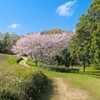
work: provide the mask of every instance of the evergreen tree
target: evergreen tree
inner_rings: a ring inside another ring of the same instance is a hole
[[[93,0],[93,1],[89,8],[87,12],[87,14],[82,15],[79,20],[79,22],[76,26],[76,34],[73,38],[73,41],[71,47],[72,47],[71,54],[72,57],[76,57],[77,58],[77,62],[83,66],[83,71],[85,71],[85,67],[93,63],[97,66],[100,66],[100,0]]]

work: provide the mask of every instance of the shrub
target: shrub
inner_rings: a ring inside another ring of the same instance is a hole
[[[18,64],[17,61],[18,60],[15,56],[11,55],[0,54],[0,56],[2,56],[6,58],[1,61],[0,62],[0,100],[38,100],[40,94],[45,91],[47,83],[48,83],[48,79],[41,71],[28,67],[23,66]],[[35,99],[36,98],[38,99]]]
[[[61,66],[55,66],[43,65],[45,66],[41,66],[41,68],[54,71],[59,72],[74,73],[78,73],[79,71],[79,69],[77,68],[69,68]]]
[[[23,92],[21,97],[23,97],[20,99],[29,100],[27,99],[31,98],[31,100],[38,100],[40,95],[41,95],[41,92],[42,94],[45,90],[47,85],[47,78],[43,73],[39,71],[40,72],[36,72],[26,77],[25,79],[20,86],[21,92],[25,91],[24,92],[24,95]]]
[[[14,93],[7,89],[3,89],[1,90],[0,91],[0,100],[19,100],[19,97]]]
[[[40,71],[37,71],[27,76],[23,79],[21,80],[23,81],[18,82],[15,84],[12,85],[14,86],[8,87],[6,89],[2,89],[2,91],[0,91],[0,100],[38,100],[40,96],[45,90],[48,83],[48,80],[46,76]]]

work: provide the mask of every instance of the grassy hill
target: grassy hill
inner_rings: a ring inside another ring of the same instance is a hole
[[[37,98],[37,100],[38,100],[39,96],[43,91],[44,90],[44,86],[48,85],[47,84],[47,78],[41,71],[31,68],[26,67],[18,64],[17,62],[18,58],[12,55],[10,55],[0,54],[0,100],[28,100],[30,97],[32,100]],[[40,92],[38,91],[39,89],[40,91]]]
[[[30,92],[27,94],[31,94],[34,98],[36,96],[33,94],[37,94],[39,98],[39,95],[37,91],[29,92],[32,88],[33,87],[38,85],[40,87],[35,88],[37,90],[41,88],[41,84],[45,83],[45,85],[47,81],[46,78],[43,73],[47,76],[49,77],[49,84],[45,94],[42,94],[42,98],[39,100],[59,100],[59,98],[66,100],[64,97],[71,98],[75,96],[76,96],[77,99],[74,100],[100,100],[100,71],[95,70],[91,67],[87,68],[87,69],[86,73],[63,73],[46,70],[43,69],[35,66],[34,62],[30,59],[26,62],[32,67],[27,67],[20,65],[16,62],[18,59],[16,56],[12,55],[10,55],[0,54],[0,97],[6,98],[5,100],[9,100],[7,98],[10,98],[10,100],[27,100],[30,96],[27,97],[25,93]],[[37,80],[35,85],[32,83],[34,83],[33,80],[35,79]],[[41,75],[40,69],[43,72]],[[20,96],[22,98],[17,98]],[[43,91],[43,86],[42,89]],[[37,73],[38,71],[38,75]],[[34,91],[34,87],[33,89]],[[70,97],[69,95],[70,93]],[[36,100],[38,100],[37,98]]]

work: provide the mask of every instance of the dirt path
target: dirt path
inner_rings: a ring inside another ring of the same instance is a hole
[[[86,91],[81,89],[77,89],[68,87],[67,84],[64,83],[62,78],[57,78],[59,77],[55,78],[54,77],[55,87],[54,92],[55,90],[54,94],[56,94],[54,98],[51,99],[53,100],[87,100],[88,99],[88,95]]]
[[[24,65],[22,66],[30,67],[30,66],[26,64],[27,60],[27,58],[25,57],[21,57],[23,58],[22,62],[21,60],[19,64]]]
[[[51,99],[52,100],[87,100],[88,99],[88,95],[87,91],[81,89],[73,88],[69,87],[68,85],[64,83],[63,78],[55,77],[54,80],[54,93]],[[20,61],[20,64],[26,66],[26,67],[30,67],[30,66],[26,64],[27,58],[26,57],[22,57],[23,59],[24,60]]]

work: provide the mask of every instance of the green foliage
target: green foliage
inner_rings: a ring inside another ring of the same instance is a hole
[[[62,30],[57,28],[56,28],[54,29],[53,29],[46,31],[41,32],[41,34],[60,34],[65,31]]]
[[[27,77],[28,79],[26,80],[26,82],[23,83],[23,84],[26,84],[24,85],[24,89],[25,89],[25,95],[28,95],[28,98],[30,98],[30,97],[35,100],[37,99],[38,100],[39,99],[39,97],[41,95],[41,93],[43,93],[45,90],[47,85],[47,77],[42,72],[36,72],[36,73],[34,73],[33,75]],[[26,87],[28,87],[26,88]],[[26,98],[24,97],[24,98]],[[25,100],[25,99],[24,99]],[[27,100],[27,99],[26,100]]]
[[[30,58],[29,58],[26,63],[30,66],[32,67],[36,67],[36,65],[34,61]],[[39,63],[38,64],[39,66]]]
[[[0,100],[19,100],[18,96],[11,91],[7,90],[8,89],[2,89],[4,90],[0,90]]]
[[[79,69],[77,68],[67,68],[63,66],[59,66],[49,65],[45,65],[41,66],[41,68],[53,71],[60,72],[73,73],[78,73],[79,71]]]
[[[1,59],[2,59],[4,60],[0,60],[0,100],[30,100],[28,99],[34,100],[38,100],[40,95],[45,91],[48,81],[47,77],[40,71],[35,69],[35,68],[33,69],[28,67],[22,66],[17,63],[17,58],[15,56],[11,55],[0,54]]]
[[[56,65],[59,66],[63,64],[63,57],[59,54],[58,54],[53,57],[54,61],[58,64]]]
[[[36,72],[35,72],[25,77],[22,81],[18,82],[14,83],[16,84],[13,83],[14,87],[12,86],[13,87],[9,86],[11,87],[6,87],[6,89],[2,89],[2,91],[0,91],[0,99],[5,100],[3,99],[8,100],[8,99],[11,100],[27,100],[31,98],[31,100],[38,100],[40,95],[45,91],[47,84],[47,78],[42,72],[38,71]]]
[[[76,57],[77,58],[77,62],[83,66],[85,72],[85,67],[91,65],[89,64],[94,64],[96,66],[100,66],[100,0],[93,0],[93,1],[88,10],[87,14],[82,15],[80,18],[80,20],[76,27],[76,34],[73,38],[73,41],[71,47],[72,47],[71,54],[72,57]]]
[[[57,64],[57,66],[64,65],[67,67],[71,66],[70,65],[70,62],[71,58],[70,57],[70,53],[68,49],[65,49],[63,50],[58,54],[53,57],[54,61],[55,60]]]
[[[46,74],[48,77],[52,79],[52,84],[50,84],[46,93],[47,94],[42,95],[44,96],[43,99],[40,100],[48,100],[52,98],[52,97],[59,96],[52,90],[55,90],[55,84],[54,80],[56,76],[57,77],[63,78],[64,82],[65,82],[66,86],[68,86],[72,88],[76,88],[85,90],[88,92],[86,92],[89,96],[88,100],[99,100],[100,98],[100,91],[99,93],[100,89],[100,72],[99,70],[95,70],[94,67],[94,66],[87,67],[87,69],[85,73],[81,72],[82,71],[82,67],[79,67],[80,71],[78,74],[71,73],[67,73],[57,72],[49,70],[45,70],[45,68],[47,68],[46,64],[44,69],[42,68],[41,67],[42,72]],[[77,68],[77,66],[73,66],[73,68]],[[39,69],[41,68],[37,67],[35,68]],[[32,60],[31,63],[34,63]],[[53,65],[52,66],[53,68]]]
[[[12,47],[16,42],[19,38],[19,36],[17,34],[13,33],[8,33],[8,32],[4,34],[0,32],[0,53],[11,53],[11,49]]]

